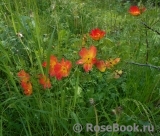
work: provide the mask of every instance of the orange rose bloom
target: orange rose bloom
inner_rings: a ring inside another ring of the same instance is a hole
[[[133,16],[137,16],[141,14],[141,12],[138,6],[131,6],[129,10],[129,13],[133,15]]]
[[[83,48],[80,50],[79,55],[81,58],[81,59],[77,61],[77,64],[83,64],[83,67],[86,72],[89,72],[92,68],[92,67],[96,62],[96,54],[97,50],[95,46],[91,46],[89,49]]]
[[[91,30],[90,34],[89,34],[92,39],[94,40],[98,40],[102,39],[105,35],[106,34],[105,31],[103,31],[98,28]]]
[[[72,65],[72,63],[70,61],[62,59],[61,62],[56,64],[54,68],[56,78],[59,80],[63,77],[67,77],[69,75]]]

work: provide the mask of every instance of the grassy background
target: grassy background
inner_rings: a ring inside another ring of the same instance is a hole
[[[68,2],[67,0],[58,0],[54,1],[38,0],[33,1],[29,0],[17,0],[16,1],[4,0],[0,1],[0,94],[0,135],[3,136],[54,136],[52,135],[62,136],[75,135],[86,136],[97,135],[94,133],[84,131],[78,134],[74,132],[72,128],[74,124],[78,122],[84,125],[88,123],[96,124],[95,108],[90,104],[89,99],[94,98],[96,110],[98,115],[99,125],[106,125],[116,123],[120,125],[130,125],[134,123],[141,125],[154,125],[154,133],[115,132],[107,133],[108,132],[99,133],[99,136],[124,135],[134,136],[149,135],[158,136],[160,129],[160,75],[159,70],[149,67],[134,65],[126,62],[148,63],[156,66],[160,65],[159,57],[160,55],[160,35],[144,27],[144,25],[140,22],[144,22],[156,30],[160,32],[160,12],[159,7],[151,5],[150,2],[144,4],[147,9],[145,13],[137,17],[131,16],[128,12],[129,6],[132,4],[128,1],[123,3],[121,0],[105,0],[105,2],[97,0],[77,0]],[[49,58],[50,54],[56,55],[59,59],[63,57],[72,61],[73,67],[69,77],[59,81],[52,79],[53,88],[45,90],[38,84],[37,74],[45,72],[40,64],[47,58]],[[105,59],[119,57],[121,58],[121,62],[111,70],[102,73],[95,69],[89,73],[84,73],[81,67],[78,67],[75,63],[79,58],[78,53],[82,46],[89,46],[93,44],[97,46],[99,52],[98,57]],[[20,71],[22,68],[30,73],[33,86],[33,94],[27,97],[23,95],[16,73]],[[82,37],[95,27],[99,27],[107,32],[106,37],[99,42],[95,42],[88,38],[84,45]],[[118,80],[112,77],[113,70],[124,70],[122,75]],[[18,32],[22,33],[24,37],[20,39],[17,35]],[[113,108],[118,112],[116,115],[112,113]],[[122,110],[117,110],[117,107],[122,107]],[[145,56],[148,51],[148,58]]]

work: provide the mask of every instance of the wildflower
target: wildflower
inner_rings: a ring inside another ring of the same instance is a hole
[[[56,64],[54,68],[56,78],[59,80],[63,77],[67,77],[69,75],[72,65],[72,63],[70,61],[62,59],[61,62]]]
[[[30,77],[28,73],[27,74],[24,70],[20,70],[22,71],[18,72],[18,74],[17,74],[20,79],[22,82],[26,82],[29,81]]]
[[[106,69],[106,65],[104,61],[102,60],[97,60],[95,64],[98,69],[102,72],[104,72]]]
[[[92,68],[92,67],[96,62],[96,54],[97,50],[95,46],[91,46],[90,49],[86,49],[85,47],[80,50],[79,55],[81,58],[81,59],[77,61],[77,64],[83,64],[83,67],[86,72],[90,71]]]
[[[106,34],[105,31],[103,31],[98,28],[91,30],[90,34],[89,34],[92,39],[94,40],[98,40],[102,39],[105,35]]]
[[[30,75],[23,70],[21,70],[21,71],[17,73],[17,74],[20,79],[22,89],[23,88],[25,96],[26,95],[31,95],[32,93],[32,85],[30,81],[29,82],[30,76]]]
[[[129,13],[135,16],[137,16],[141,14],[146,11],[146,9],[143,5],[139,7],[137,6],[131,6],[129,10]]]
[[[119,64],[120,58],[116,58],[112,61],[112,65],[116,65],[118,62]]]
[[[40,74],[42,75],[39,75],[39,82],[43,87],[44,89],[48,88],[51,88],[51,83],[49,78],[44,75]]]
[[[120,59],[121,58],[117,58],[113,59],[109,59],[107,62],[106,60],[106,66],[107,68],[111,68],[112,67],[118,63],[119,63]]]
[[[31,82],[25,82],[21,81],[21,87],[23,88],[25,96],[26,95],[31,95],[32,93],[32,86]]]
[[[141,12],[138,6],[131,6],[129,10],[129,13],[135,16],[137,16],[141,14]]]
[[[50,57],[49,72],[50,76],[55,76],[54,66],[55,66],[58,61],[56,57],[52,55]],[[47,62],[43,62],[42,65],[43,67],[47,67]]]

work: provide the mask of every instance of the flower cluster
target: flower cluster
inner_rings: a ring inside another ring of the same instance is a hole
[[[57,58],[57,56],[56,58],[53,54],[52,56],[51,54],[50,59],[48,63],[46,61],[42,63],[42,66],[46,68],[48,67],[49,69],[49,73],[50,77],[56,77],[57,80],[61,80],[63,77],[67,77],[69,75],[72,65],[71,61],[67,60],[66,61],[63,57],[62,59],[59,63]],[[51,88],[51,83],[49,78],[42,74],[40,74],[39,77],[39,82],[43,87],[45,89],[47,88]]]
[[[128,11],[131,15],[136,16],[137,16],[143,13],[144,11],[145,13],[146,8],[143,6],[137,7],[139,6],[130,6],[129,11]]]
[[[60,80],[65,77],[68,77],[70,73],[72,66],[72,65],[71,61],[67,60],[66,61],[63,57],[61,60],[62,61],[58,61],[57,57],[53,55],[51,55],[49,59],[50,60],[45,61],[42,63],[42,67],[46,68],[48,71],[49,75],[39,74],[38,77],[39,84],[41,84],[44,89],[51,88],[51,78],[54,77],[58,80]],[[79,51],[79,55],[81,58],[75,63],[78,64],[83,65],[85,72],[89,72],[92,68],[94,64],[101,72],[104,72],[106,69],[107,68],[109,69],[115,65],[120,61],[120,58],[112,59],[106,61],[100,60],[96,58],[97,52],[97,48],[93,45],[91,45],[89,49],[85,47],[84,47]],[[30,77],[28,73],[27,74],[24,70],[20,70],[22,71],[18,72],[18,76],[20,79],[22,88],[23,88],[25,96],[26,95],[31,95],[32,93],[32,86],[30,81]],[[89,32],[91,38],[94,40],[98,40],[102,39],[105,36],[106,32],[97,28],[92,30],[91,30],[90,34]]]
[[[31,95],[32,93],[32,85],[30,81],[30,75],[23,70],[19,71],[21,72],[17,72],[19,73],[17,74],[20,80],[21,87],[23,88],[25,96],[26,95]]]
[[[96,63],[96,67],[102,72],[103,72],[107,69],[105,68],[110,69],[118,63],[119,63],[120,59],[121,58],[114,58],[116,59],[111,58],[110,59],[105,61],[101,60],[98,60]]]
[[[110,68],[112,67],[120,61],[120,58],[112,59],[109,61],[98,60],[96,57],[97,53],[97,48],[93,45],[91,45],[89,49],[88,49],[84,47],[79,51],[79,56],[82,58],[77,61],[77,64],[79,64],[83,65],[83,67],[85,71],[85,72],[89,72],[92,68],[94,64],[101,72],[105,72],[106,68]],[[90,32],[90,37],[94,40],[98,40],[102,39],[105,35],[106,32],[102,30],[101,30],[98,28],[94,29]]]
[[[64,77],[67,77],[69,75],[72,65],[71,61],[67,60],[66,60],[63,58],[59,63],[56,57],[52,55],[50,57],[50,61],[48,65],[49,65],[49,73],[52,78],[54,76],[58,79],[56,80],[61,80],[63,76]],[[43,62],[42,66],[45,67],[47,67],[47,62]]]
[[[85,72],[89,72],[92,68],[94,64],[95,64],[95,65],[101,72],[105,72],[106,68],[110,69],[112,67],[117,64],[120,60],[120,58],[112,59],[111,59],[108,61],[98,60],[96,57],[97,50],[95,46],[91,45],[89,49],[87,49],[84,47],[80,50],[79,55],[82,58],[78,60],[77,63],[78,64],[82,64],[85,71]]]
[[[43,67],[47,68],[47,64],[49,67],[49,73],[50,77],[54,77],[55,76],[57,80],[61,80],[63,77],[67,77],[69,75],[72,65],[72,63],[68,60],[62,59],[59,63],[56,57],[52,55],[50,57],[49,65],[47,62],[43,62],[42,65]],[[27,73],[23,70],[22,70],[17,74],[20,79],[21,83],[21,87],[23,88],[25,96],[26,95],[31,95],[32,93],[32,86],[30,80],[29,82],[30,77],[28,73]],[[43,74],[39,74],[38,76],[39,80],[39,82],[43,87],[44,89],[51,88],[51,83],[50,78]]]

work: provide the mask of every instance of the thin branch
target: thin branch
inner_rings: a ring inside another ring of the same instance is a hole
[[[157,69],[160,70],[160,66],[157,66],[149,64],[144,64],[132,62],[127,62],[128,64],[132,64],[140,66],[144,66]]]
[[[149,26],[144,22],[141,22],[145,27],[153,31],[154,32],[156,32],[159,36],[160,34],[160,32],[154,29]]]

